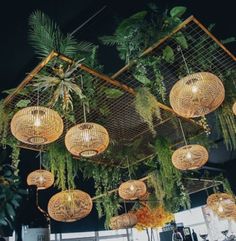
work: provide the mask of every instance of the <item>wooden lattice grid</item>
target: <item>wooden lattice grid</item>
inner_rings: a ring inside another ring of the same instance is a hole
[[[97,102],[98,107],[104,105],[109,109],[110,113],[104,120],[102,124],[108,131],[112,140],[118,143],[117,148],[121,149],[123,144],[131,143],[136,139],[140,137],[144,137],[143,150],[139,150],[149,156],[151,153],[146,148],[147,143],[153,138],[146,124],[141,119],[135,110],[134,105],[135,88],[141,86],[133,77],[133,70],[135,63],[126,66],[116,73],[111,78],[82,64],[79,65],[76,75],[89,75],[96,84],[98,90],[96,94]],[[187,62],[191,67],[191,51],[198,42],[200,37],[204,37],[206,42],[206,48],[201,50],[202,54],[207,53],[207,47],[211,44],[218,44],[219,47],[215,56],[219,63],[211,71],[219,72],[222,69],[228,69],[236,67],[235,62],[235,57],[202,25],[192,16],[185,21],[167,37],[161,40],[156,44],[145,51],[142,55],[143,57],[151,55],[158,56],[161,54],[166,45],[170,45],[174,50],[178,46],[173,46],[172,36],[179,31],[186,32],[192,36],[192,44],[187,50],[183,50]],[[29,92],[26,96],[22,95],[25,87],[31,84],[34,76],[50,66],[55,59],[59,59],[70,64],[72,60],[56,52],[53,52],[45,59],[33,70],[26,77],[16,90],[5,99],[5,104],[13,110],[17,102],[24,98],[32,100],[30,105],[37,105],[37,92]],[[182,141],[182,137],[178,129],[173,123],[176,116],[172,109],[167,104],[159,103],[162,115],[162,121],[155,120],[154,125],[157,131],[157,135],[168,137],[173,145]],[[182,118],[183,126],[187,136],[191,136],[202,131],[201,127],[192,120]],[[174,67],[173,65],[170,72],[170,68],[165,68],[164,74],[165,78],[165,83],[167,90],[167,97],[171,88],[178,78],[174,72]],[[106,98],[103,92],[104,87],[112,88],[116,88],[124,92],[122,96],[115,100],[111,100]],[[75,104],[75,114],[77,124],[83,121],[82,107]],[[51,97],[41,92],[39,97],[40,101],[40,105],[47,105]],[[96,122],[100,115],[94,108],[88,115],[88,120]],[[116,165],[120,165],[122,160],[107,160],[100,155],[99,160],[107,164],[112,163]],[[180,53],[176,51],[175,56],[175,63],[181,63],[182,59]],[[31,146],[22,144],[21,147],[34,150],[39,150],[39,146]],[[69,123],[65,123],[66,129],[75,124]],[[194,66],[194,71],[204,71],[196,66]],[[64,143],[64,134],[59,141]],[[155,76],[150,76],[151,80]]]

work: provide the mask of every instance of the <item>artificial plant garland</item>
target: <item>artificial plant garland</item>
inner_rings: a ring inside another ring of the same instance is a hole
[[[134,103],[136,112],[140,115],[143,120],[148,126],[151,132],[154,134],[156,133],[154,128],[153,121],[155,117],[159,120],[163,119],[162,118],[161,115],[161,111],[159,107],[156,99],[150,92],[148,88],[144,87],[137,89],[137,93],[136,94]]]
[[[160,168],[156,173],[152,174],[151,183],[154,187],[156,198],[163,207],[168,211],[172,213],[179,211],[180,208],[190,208],[190,200],[189,196],[186,191],[182,181],[182,176],[181,172],[174,167],[171,161],[172,152],[170,148],[170,145],[166,139],[162,137],[160,137],[155,141],[154,146],[159,162]]]

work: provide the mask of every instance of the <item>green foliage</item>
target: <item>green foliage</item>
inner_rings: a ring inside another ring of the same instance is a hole
[[[112,99],[116,99],[120,97],[125,93],[120,90],[115,88],[106,88],[104,91],[105,94],[107,98]]]
[[[186,191],[183,184],[181,172],[174,167],[171,162],[172,152],[170,149],[170,146],[167,140],[161,137],[155,141],[153,148],[155,149],[159,162],[160,168],[157,172],[151,174],[151,182],[149,182],[154,189],[157,201],[163,204],[166,210],[173,213],[178,211],[182,207],[186,208],[190,208],[190,201],[189,196]]]
[[[19,188],[19,179],[18,177],[14,175],[14,172],[10,166],[0,166],[0,227],[3,226],[9,225],[11,228],[15,218],[16,210],[19,205],[22,198],[22,194],[24,194],[23,190]]]
[[[95,195],[101,197],[96,199],[96,208],[100,219],[102,216],[106,216],[105,226],[107,229],[110,221],[110,218],[118,214],[118,211],[120,207],[118,194],[114,193],[109,193],[107,192],[115,188],[119,185],[121,178],[121,170],[117,167],[112,167],[90,163],[86,162],[88,161],[80,163],[80,168],[85,178],[93,178],[94,182],[94,186],[96,191]]]
[[[9,124],[12,114],[5,108],[3,100],[1,100],[0,103],[0,141],[1,145],[5,148],[7,144],[7,138],[8,134]]]
[[[51,171],[55,178],[55,185],[59,188],[63,190],[70,189],[74,189],[75,187],[75,178],[78,172],[76,164],[77,161],[73,159],[69,152],[66,150],[64,146],[56,143],[54,143],[49,145],[43,165],[48,169]]]
[[[62,65],[57,68],[52,68],[54,76],[45,75],[40,73],[35,76],[34,80],[33,87],[35,87],[37,91],[43,91],[48,93],[52,95],[51,100],[48,104],[50,106],[55,106],[59,102],[62,107],[63,113],[68,112],[73,110],[73,100],[72,93],[75,97],[78,96],[81,100],[85,100],[86,98],[82,91],[80,87],[81,83],[81,79],[82,77],[75,74],[81,61],[80,60],[64,69]]]
[[[31,102],[32,101],[25,99],[21,99],[23,100],[20,100],[17,102],[15,106],[18,108],[24,108],[28,106]]]
[[[175,59],[174,51],[173,50],[170,46],[166,46],[163,50],[163,59],[168,63],[173,63]]]
[[[57,24],[41,11],[37,10],[30,15],[29,22],[29,28],[30,26],[29,35],[29,40],[35,51],[41,58],[46,57],[51,51],[56,50],[56,51],[72,58],[76,57],[78,54],[89,53],[94,46],[93,44],[86,42],[77,42],[70,34],[64,35]]]
[[[232,111],[232,106],[227,104],[225,104],[217,110],[217,115],[216,115],[218,119],[220,124],[221,130],[224,140],[224,142],[228,150],[236,150],[236,120],[235,116]]]
[[[128,63],[139,56],[145,48],[149,47],[156,42],[171,32],[177,25],[181,23],[180,17],[186,12],[186,8],[181,6],[175,7],[169,11],[168,10],[160,12],[155,5],[149,5],[148,11],[142,11],[135,14],[123,20],[118,26],[115,31],[114,35],[101,37],[100,39],[105,45],[112,46],[116,46],[119,53],[121,59],[126,61]],[[167,54],[170,56],[170,53]]]
[[[147,125],[152,133],[155,134],[155,130],[153,125],[153,121],[155,117],[161,120],[161,112],[156,99],[150,92],[148,88],[144,87],[143,88],[139,88],[135,97],[135,107],[136,111]]]

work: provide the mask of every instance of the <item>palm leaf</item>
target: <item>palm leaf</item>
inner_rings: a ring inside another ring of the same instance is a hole
[[[118,44],[119,44],[119,40],[118,40],[116,35],[112,36],[105,36],[99,37],[99,40],[105,45],[110,46],[114,46]]]
[[[59,26],[46,15],[43,12],[39,11],[35,11],[30,15],[29,22],[30,29],[29,30],[29,39],[30,43],[40,57],[45,57],[53,50],[59,50],[59,44],[62,39],[62,34],[59,28]]]

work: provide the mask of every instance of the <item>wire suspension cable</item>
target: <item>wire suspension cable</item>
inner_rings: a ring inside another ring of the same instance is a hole
[[[186,61],[186,59],[183,53],[182,49],[180,45],[179,46],[178,44],[177,49],[181,54],[183,60],[188,74],[190,74],[190,71]]]
[[[183,137],[185,145],[188,145],[185,134],[183,128],[182,123],[179,117],[178,119],[179,123],[182,135],[183,135]]]

